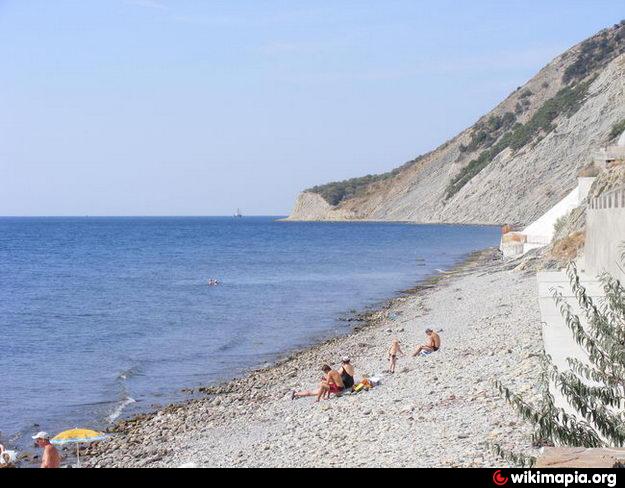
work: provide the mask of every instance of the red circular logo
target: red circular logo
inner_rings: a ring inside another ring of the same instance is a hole
[[[493,473],[493,481],[496,485],[501,486],[502,486],[508,483],[509,479],[508,477],[504,476],[501,474],[501,470],[498,470]]]

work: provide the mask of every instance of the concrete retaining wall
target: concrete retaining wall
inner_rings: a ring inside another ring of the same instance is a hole
[[[620,248],[625,242],[625,187],[602,195],[592,200],[587,211],[586,241],[584,255],[586,273],[593,275],[597,275],[605,271],[620,279],[625,281],[625,274],[619,266],[625,268],[624,264],[621,259],[621,255],[624,250]]]
[[[588,295],[597,303],[601,303],[605,293],[596,276],[606,270],[614,276],[625,281],[625,275],[617,265],[620,261],[620,244],[625,241],[625,187],[602,195],[589,201],[586,213],[586,240],[583,265],[584,271],[579,273],[580,282],[586,289]],[[565,271],[557,272],[541,272],[537,273],[539,303],[543,325],[543,337],[545,352],[550,355],[553,362],[561,371],[570,370],[567,358],[575,358],[588,365],[588,360],[585,353],[575,341],[563,318],[552,296],[554,291],[559,291],[572,308],[574,313],[578,315],[584,328],[588,327],[587,320],[572,291]],[[550,389],[556,405],[571,414],[576,413],[556,386],[550,383]],[[584,381],[590,385],[594,382]]]
[[[553,296],[553,291],[558,291],[572,307],[574,313],[578,315],[584,328],[588,326],[583,313],[571,288],[568,278],[563,270],[558,272],[541,272],[537,273],[539,304],[543,326],[542,332],[545,352],[551,357],[552,363],[562,371],[570,370],[567,359],[574,358],[588,364],[586,355],[576,342],[570,330],[564,320]],[[601,285],[594,277],[580,272],[579,278],[582,284],[586,289],[589,296],[595,300],[600,300],[604,295]],[[551,384],[550,389],[556,405],[571,414],[575,414],[575,410],[569,405],[558,388]]]

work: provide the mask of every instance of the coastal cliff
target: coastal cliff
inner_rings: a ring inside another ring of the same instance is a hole
[[[473,125],[428,154],[419,157],[390,172],[316,186],[301,193],[288,220],[375,220],[487,224],[515,223],[524,224],[532,221],[557,202],[575,186],[577,173],[592,160],[592,151],[611,142],[614,127],[625,121],[625,22],[621,22],[575,46],[552,61],[533,78]]]

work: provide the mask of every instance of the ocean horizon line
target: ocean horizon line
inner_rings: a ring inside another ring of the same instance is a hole
[[[199,214],[195,215],[183,214],[161,215],[154,214],[156,215],[0,215],[0,219],[41,218],[59,219],[66,218],[223,218],[231,218],[236,217],[232,214],[225,214],[201,215]],[[277,218],[284,218],[288,216],[288,214],[246,214],[241,217],[254,217]]]

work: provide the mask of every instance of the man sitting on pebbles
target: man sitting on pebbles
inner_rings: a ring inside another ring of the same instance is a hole
[[[441,344],[441,340],[439,335],[431,329],[429,327],[425,332],[426,336],[426,340],[424,344],[419,345],[415,351],[412,356],[414,357],[420,355],[426,355],[430,354],[439,350]]]
[[[322,398],[329,399],[330,394],[332,393],[338,396],[344,391],[345,387],[340,374],[327,365],[323,365],[322,370],[325,374],[317,390],[312,390],[296,392],[293,392],[291,398],[293,399],[313,396],[317,397],[316,401],[318,402]]]

